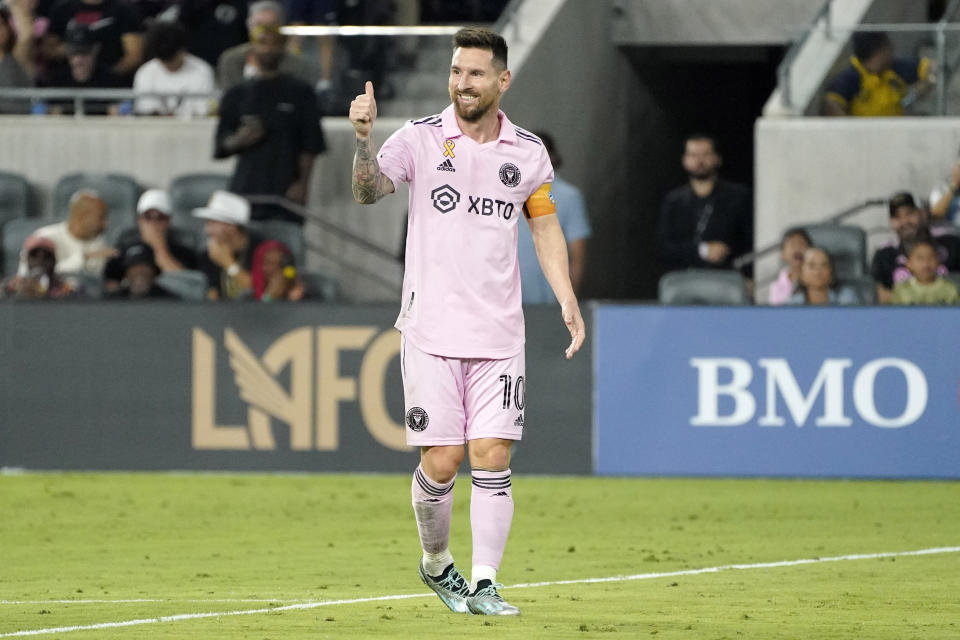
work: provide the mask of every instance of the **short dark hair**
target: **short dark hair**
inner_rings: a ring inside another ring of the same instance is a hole
[[[17,42],[17,32],[13,27],[11,14],[9,8],[3,0],[0,0],[0,19],[4,24],[9,34],[8,40],[4,47],[4,53],[7,54],[12,52]]]
[[[151,58],[157,58],[163,61],[169,60],[182,50],[186,49],[187,37],[184,27],[175,22],[161,21],[155,21],[149,27],[146,34],[146,47],[147,55]]]
[[[709,142],[713,149],[714,153],[720,155],[720,148],[716,136],[707,133],[699,132],[694,132],[686,136],[684,140],[684,148],[686,144],[692,141],[704,140]]]
[[[892,195],[888,202],[889,214],[891,218],[896,217],[898,211],[901,207],[908,206],[912,208],[917,208],[916,202],[912,194],[906,191],[901,191]]]
[[[808,232],[802,227],[791,227],[783,233],[780,246],[782,250],[783,247],[789,239],[795,236],[799,236],[803,238],[811,249],[815,246]]]
[[[494,65],[507,69],[507,44],[503,37],[489,29],[473,27],[466,27],[456,32],[453,38],[453,48],[477,48],[491,51]]]
[[[904,249],[904,254],[909,257],[913,253],[915,249],[921,246],[929,246],[933,251],[939,262],[939,256],[937,256],[937,246],[931,237],[922,234],[920,237],[905,244]]]
[[[861,61],[865,61],[871,58],[884,48],[892,46],[888,33],[880,31],[864,31],[854,33],[851,38],[854,55]]]

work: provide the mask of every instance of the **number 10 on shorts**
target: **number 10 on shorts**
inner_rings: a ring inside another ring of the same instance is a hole
[[[525,380],[524,376],[517,376],[515,384],[511,375],[505,374],[499,376],[499,380],[503,383],[503,390],[502,409],[506,410],[510,409],[511,399],[517,410],[523,411],[525,402]]]

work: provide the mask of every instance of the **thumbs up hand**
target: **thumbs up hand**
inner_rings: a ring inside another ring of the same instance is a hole
[[[367,81],[365,87],[365,93],[358,96],[350,103],[349,118],[355,129],[356,133],[359,138],[365,138],[369,137],[377,114],[377,109],[374,94],[373,82]]]

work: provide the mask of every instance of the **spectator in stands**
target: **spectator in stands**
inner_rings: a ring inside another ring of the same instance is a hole
[[[48,82],[51,86],[77,88],[115,88],[121,85],[120,79],[98,63],[101,47],[87,25],[75,21],[70,23],[65,33],[65,46],[68,62],[67,66],[54,66],[48,75]],[[96,115],[115,114],[119,112],[119,106],[115,101],[103,100],[86,100],[83,106],[85,114]],[[73,114],[75,107],[73,100],[51,100],[47,108],[51,114]]]
[[[859,298],[854,290],[847,286],[838,286],[834,279],[834,272],[831,258],[827,252],[818,248],[812,247],[806,250],[801,267],[800,276],[796,290],[785,303],[789,305],[855,305],[860,303]]]
[[[131,228],[121,234],[116,244],[118,255],[107,263],[104,271],[105,288],[108,292],[118,289],[124,276],[124,260],[128,249],[134,245],[145,244],[151,249],[151,259],[162,273],[176,272],[185,269],[193,270],[197,268],[198,258],[194,250],[178,242],[171,232],[171,220],[172,206],[167,192],[160,189],[149,189],[140,196],[137,206],[137,228]]]
[[[244,195],[271,195],[284,197],[296,203],[305,204],[315,156],[326,149],[320,122],[320,116],[312,86],[279,72],[279,64],[283,54],[285,42],[277,27],[266,27],[257,31],[252,49],[260,71],[257,77],[247,80],[227,91],[221,100],[219,124],[216,131],[214,158],[238,156],[229,187],[230,191]],[[280,206],[256,205],[253,209],[253,219],[279,219],[303,223],[301,216]]]
[[[185,26],[188,36],[187,50],[202,59],[212,67],[216,67],[220,57],[227,49],[245,43],[248,37],[246,24],[248,0],[177,0],[174,4],[158,16],[160,20],[178,22]]]
[[[803,228],[797,227],[787,230],[782,236],[781,247],[781,260],[785,265],[778,274],[778,278],[771,284],[769,292],[769,305],[784,305],[796,290],[800,280],[801,271],[806,251],[814,245],[809,235]]]
[[[276,240],[266,240],[257,246],[252,262],[251,275],[255,299],[265,302],[280,301],[300,301],[307,295],[305,283],[298,276],[292,253],[286,245]]]
[[[853,54],[848,65],[831,83],[826,94],[824,110],[826,115],[837,116],[900,116],[904,114],[904,106],[929,90],[935,80],[932,71],[932,61],[926,58],[895,58],[893,45],[887,33],[875,31],[862,31],[852,35]]]
[[[892,299],[892,290],[896,283],[904,281],[911,277],[904,248],[910,243],[920,239],[931,239],[929,228],[912,195],[907,192],[899,192],[892,196],[889,203],[890,226],[898,237],[897,243],[877,249],[872,261],[871,274],[877,286],[877,301],[881,304],[889,304]],[[949,271],[960,271],[960,238],[944,234],[931,240],[936,248],[938,260],[940,264],[939,273],[944,276]]]
[[[27,88],[33,85],[30,73],[32,66],[32,40],[31,36],[32,18],[26,9],[24,0],[0,0],[0,88]],[[0,114],[30,113],[30,104],[26,99],[2,99],[0,103]],[[19,37],[18,32],[24,33],[24,37]]]
[[[752,198],[749,190],[746,186],[719,179],[719,172],[722,162],[715,139],[709,135],[695,134],[686,138],[682,164],[689,178],[687,183],[670,191],[663,200],[656,235],[656,249],[659,260],[667,270],[677,270],[693,268],[731,268],[733,260],[751,250],[753,241]]]
[[[148,55],[154,56],[137,71],[134,80],[134,89],[137,94],[176,94],[181,93],[210,94],[215,91],[214,71],[205,61],[186,52],[186,32],[180,24],[167,22],[154,22],[148,29],[146,38]],[[164,97],[150,96],[136,97],[135,112],[142,115],[175,115],[186,117],[207,115],[210,111],[211,97],[201,98],[182,98],[176,95]]]
[[[74,193],[69,202],[69,212],[67,220],[42,227],[35,232],[35,236],[51,240],[55,246],[56,264],[56,272],[62,274],[78,273],[98,277],[102,276],[106,260],[117,254],[116,250],[108,246],[105,241],[108,217],[108,207],[95,191],[83,189]]]
[[[892,303],[900,305],[920,305],[957,304],[960,300],[960,295],[954,283],[938,274],[940,264],[937,254],[937,247],[930,239],[919,239],[907,245],[907,265],[912,277],[895,284],[892,295]]]
[[[263,242],[263,238],[247,229],[250,219],[250,204],[241,196],[225,191],[216,191],[211,197],[207,207],[196,209],[193,215],[206,220],[207,249],[199,258],[199,269],[206,274],[209,286],[208,298],[213,300],[249,298],[253,291],[253,281],[251,271],[256,248]]]
[[[60,299],[73,296],[77,293],[71,284],[55,272],[56,262],[56,248],[52,240],[34,235],[25,241],[21,255],[21,272],[5,280],[0,286],[0,299]]]
[[[158,285],[155,280],[161,271],[154,259],[154,253],[150,246],[144,243],[136,243],[127,247],[120,259],[122,271],[122,280],[120,286],[106,294],[105,298],[118,300],[147,299],[175,299],[176,297]]]
[[[286,0],[286,9],[290,24],[301,25],[335,25],[339,23],[339,0]],[[335,36],[321,36],[315,38],[319,59],[319,79],[316,86],[317,93],[329,92],[333,85],[334,59],[336,40]],[[302,37],[291,37],[288,42],[288,50],[295,56],[302,55]]]
[[[570,278],[575,290],[579,291],[585,267],[587,239],[590,235],[590,228],[586,213],[583,196],[578,188],[555,175],[551,190],[556,203],[556,214],[566,240],[569,257]],[[555,302],[554,294],[540,268],[529,226],[521,224],[518,237],[518,257],[521,276],[523,302],[527,304],[543,304]],[[539,131],[535,133],[542,141],[556,172],[562,165],[562,158],[556,149],[553,138],[546,132]]]
[[[247,22],[250,42],[229,49],[222,54],[217,65],[217,78],[222,89],[226,91],[246,80],[264,74],[260,58],[256,53],[254,44],[265,30],[278,31],[285,23],[285,11],[281,4],[273,0],[259,0],[250,4]],[[304,57],[281,50],[277,64],[265,72],[271,76],[279,72],[296,78],[309,85],[312,91],[318,80],[317,68]]]
[[[143,25],[138,10],[125,0],[58,0],[50,10],[50,26],[46,37],[51,41],[46,50],[61,59],[67,55],[65,48],[59,46],[66,38],[68,24],[72,22],[87,26],[94,42],[99,45],[97,60],[104,72],[114,78],[114,83],[127,87],[132,86],[133,75],[143,61]]]
[[[955,224],[960,224],[960,160],[951,167],[950,175],[948,179],[933,189],[930,195],[930,213],[935,220],[941,220],[945,219]]]

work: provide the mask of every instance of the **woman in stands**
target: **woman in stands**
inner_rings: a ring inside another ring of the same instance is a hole
[[[811,247],[804,254],[803,262],[801,266],[799,283],[793,295],[788,299],[787,304],[794,305],[855,305],[860,303],[858,296],[854,290],[847,286],[836,286],[832,261],[828,253],[822,249]]]
[[[305,285],[297,273],[292,253],[286,245],[276,240],[268,240],[261,243],[255,250],[251,274],[255,299],[263,302],[280,301],[298,301],[304,299],[307,293]]]

